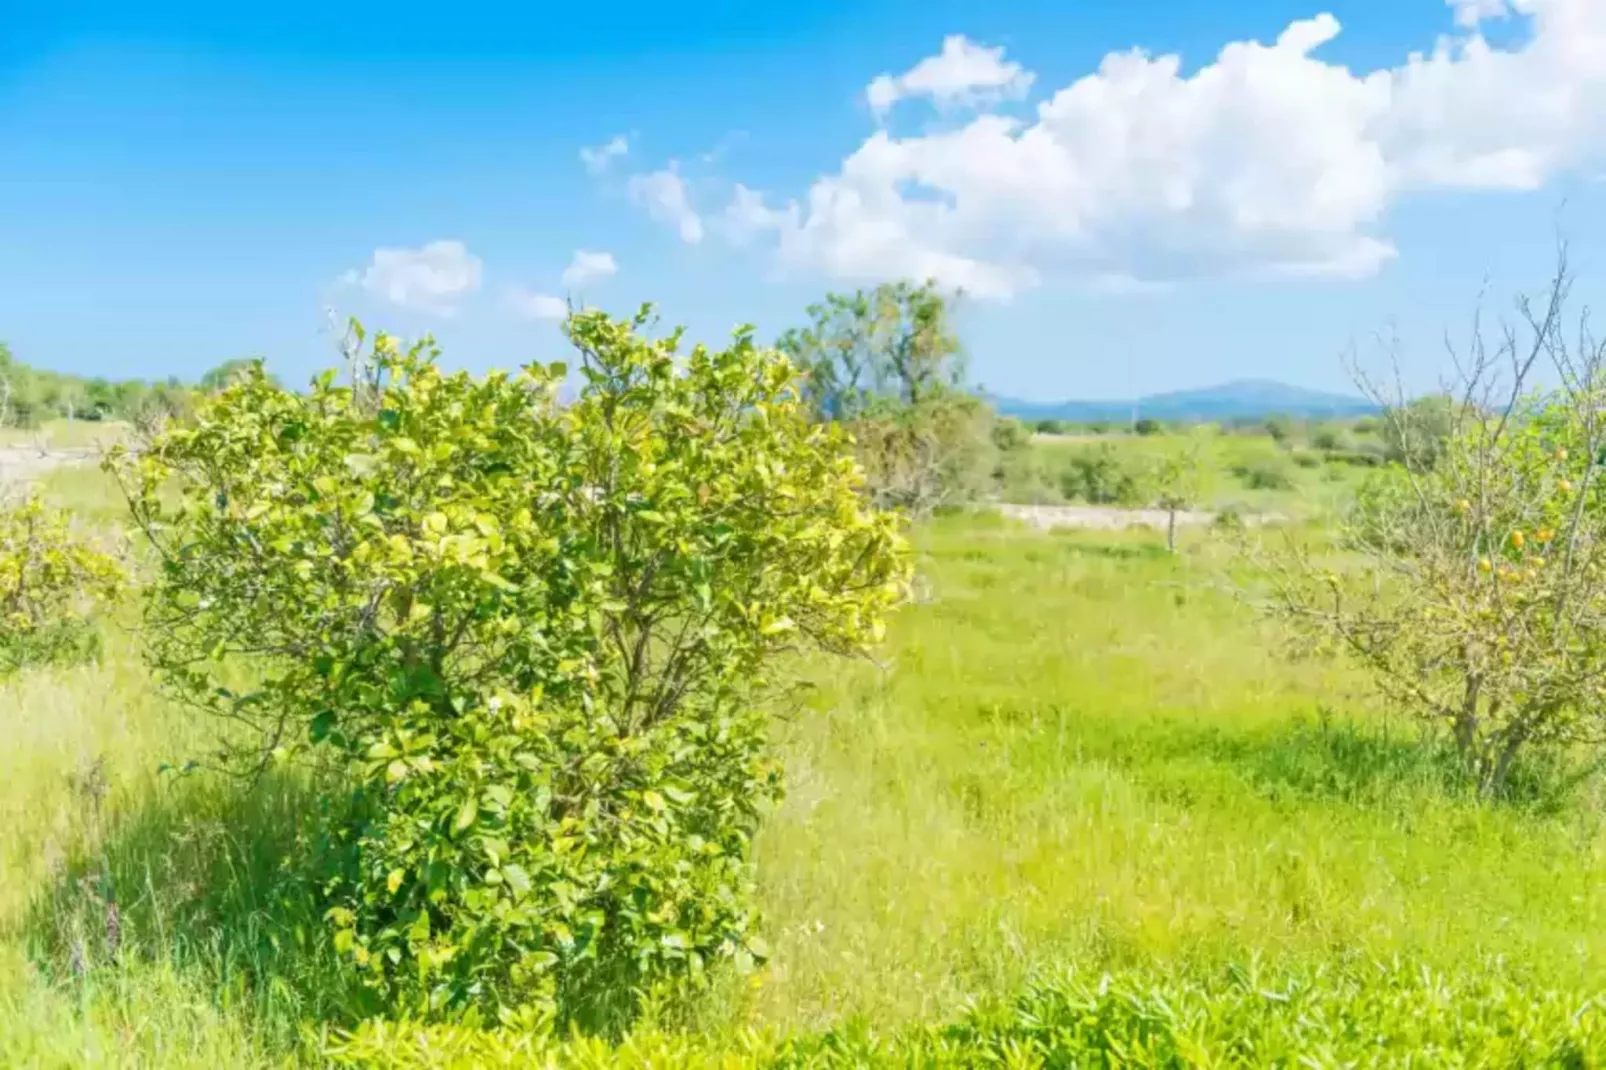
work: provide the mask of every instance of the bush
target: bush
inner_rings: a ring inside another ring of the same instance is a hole
[[[1310,439],[1310,443],[1313,448],[1320,451],[1340,451],[1348,448],[1349,444],[1346,436],[1337,428],[1329,425],[1320,427],[1313,432]]]
[[[1146,473],[1141,466],[1125,458],[1114,444],[1105,442],[1071,452],[1060,478],[1061,491],[1065,499],[1093,504],[1142,505],[1147,498]]]
[[[1141,436],[1152,436],[1163,432],[1165,426],[1158,420],[1147,416],[1136,420],[1133,425],[1133,432]]]
[[[67,512],[47,506],[36,494],[17,502],[0,505],[0,675],[11,673],[26,665],[77,660],[94,654],[99,638],[92,625],[93,615],[118,594],[127,578],[121,561],[73,531]]]
[[[1384,413],[1381,434],[1389,461],[1415,469],[1427,469],[1433,467],[1443,455],[1453,434],[1457,418],[1454,401],[1448,395],[1433,395],[1389,407]]]
[[[330,828],[317,878],[337,949],[397,1011],[428,1018],[517,1013],[595,1031],[621,1028],[646,996],[695,984],[717,966],[761,958],[752,908],[749,842],[761,809],[780,789],[759,705],[776,682],[775,659],[799,648],[857,653],[877,638],[907,576],[895,520],[864,505],[861,473],[839,428],[813,423],[797,394],[793,365],[740,333],[728,350],[676,356],[676,341],[641,338],[647,310],[630,323],[581,312],[566,327],[584,360],[585,385],[572,405],[557,404],[562,365],[478,378],[439,370],[426,343],[401,354],[384,335],[374,341],[369,369],[347,388],[325,372],[304,396],[277,389],[256,366],[203,404],[192,427],[171,428],[142,456],[119,465],[137,519],[163,557],[147,608],[152,662],[186,700],[231,720],[224,758],[253,770],[302,752],[324,759],[349,819]]]
[[[1296,484],[1295,478],[1287,462],[1281,458],[1263,458],[1235,465],[1232,470],[1234,475],[1249,489],[1274,491],[1292,489]]]
[[[1000,457],[992,431],[994,420],[991,410],[975,396],[955,392],[935,395],[913,405],[873,405],[864,415],[843,424],[850,436],[864,470],[866,492],[875,508],[901,511],[920,518],[941,507],[980,498],[994,485]]]
[[[618,1047],[525,1033],[480,1031],[451,1026],[421,1029],[376,1022],[334,1040],[326,1056],[333,1065],[391,1070],[457,1070],[483,1066],[676,1068],[680,1070],[782,1068],[1049,1066],[1053,1067],[1352,1066],[1381,1067],[1456,1066],[1593,1066],[1606,1056],[1606,1017],[1588,993],[1541,991],[1497,977],[1451,978],[1397,965],[1329,972],[1275,973],[1252,964],[1202,979],[1125,974],[1092,978],[1071,973],[1038,979],[1011,1001],[987,1000],[948,1024],[910,1027],[880,1036],[859,1025],[799,1037],[746,1031],[723,1046],[693,1037],[647,1032]]]

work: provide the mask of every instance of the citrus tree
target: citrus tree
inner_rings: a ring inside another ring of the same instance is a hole
[[[1507,331],[1496,346],[1476,341],[1451,407],[1392,404],[1388,417],[1399,422],[1425,410],[1434,416],[1432,464],[1413,451],[1371,479],[1340,526],[1335,555],[1292,547],[1270,570],[1278,596],[1273,607],[1307,636],[1353,657],[1399,707],[1446,730],[1482,793],[1499,793],[1524,747],[1601,742],[1606,736],[1606,502],[1600,477],[1606,438],[1605,350],[1585,331],[1570,345],[1560,326],[1567,277],[1561,273],[1543,307],[1523,305],[1525,332]],[[1555,388],[1532,388],[1540,361],[1547,362]],[[1393,434],[1407,445],[1418,437],[1408,423]]]
[[[906,556],[896,522],[864,503],[861,472],[840,429],[811,420],[790,361],[740,332],[726,349],[677,352],[678,337],[648,338],[648,310],[630,321],[581,312],[567,323],[584,383],[572,404],[557,402],[564,366],[531,366],[516,374],[444,373],[427,342],[402,351],[384,335],[373,340],[351,385],[326,372],[302,395],[278,389],[257,366],[204,403],[192,425],[170,427],[141,457],[114,460],[134,512],[162,560],[148,605],[150,657],[171,688],[234,725],[220,756],[250,771],[303,752],[328,757],[349,805],[330,834],[321,881],[336,948],[402,1012],[427,1016],[527,1013],[590,1029],[618,1028],[647,994],[762,955],[752,908],[749,842],[762,809],[781,785],[766,745],[764,706],[787,654],[811,649],[853,655],[876,641],[906,582]]]
[[[0,502],[0,676],[30,663],[55,661],[93,654],[96,638],[92,617],[116,597],[126,583],[126,571],[120,558],[75,529],[67,512],[49,505],[35,493]]]

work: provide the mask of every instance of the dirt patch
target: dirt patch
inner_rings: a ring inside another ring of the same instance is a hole
[[[1158,509],[1129,509],[1106,506],[1068,505],[1024,505],[1002,504],[997,507],[1003,515],[1020,520],[1040,529],[1067,527],[1100,530],[1117,530],[1140,527],[1164,530],[1170,521],[1168,511]],[[1177,511],[1176,520],[1178,528],[1206,526],[1214,522],[1218,514],[1206,511]],[[1246,523],[1270,523],[1282,518],[1271,514],[1243,517]]]
[[[26,447],[0,447],[0,485],[14,485],[32,482],[55,468],[63,466],[92,464],[98,461],[101,453],[98,447],[59,448],[30,446]]]

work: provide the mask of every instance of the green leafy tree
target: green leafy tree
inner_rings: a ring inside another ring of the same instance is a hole
[[[441,372],[427,342],[403,352],[378,336],[350,387],[325,373],[304,396],[276,389],[257,366],[203,405],[193,425],[170,427],[141,457],[116,460],[136,517],[163,560],[148,603],[151,659],[177,693],[235,724],[225,758],[250,771],[301,751],[332,758],[350,804],[330,835],[322,880],[337,949],[403,1012],[427,1016],[522,1013],[598,1031],[622,1028],[643,998],[759,956],[748,847],[761,810],[781,786],[767,745],[764,709],[792,652],[858,653],[876,641],[908,578],[898,522],[864,503],[861,471],[840,428],[813,422],[790,361],[741,332],[726,350],[677,353],[678,337],[646,338],[646,310],[631,322],[580,311],[565,326],[582,357],[580,396],[560,406],[561,364],[481,377]],[[224,665],[251,668],[250,687],[226,684]]]
[[[933,281],[918,286],[902,280],[846,295],[832,294],[806,310],[811,325],[786,331],[776,343],[805,373],[805,395],[822,419],[849,421],[889,406],[915,407],[957,389],[964,377],[963,351],[952,329],[950,301]]]
[[[1444,454],[1458,424],[1457,401],[1449,394],[1436,394],[1407,401],[1402,400],[1385,408],[1381,423],[1381,434],[1390,460],[1414,469],[1432,468]]]
[[[920,285],[900,281],[845,295],[833,294],[807,310],[810,325],[785,332],[776,344],[803,370],[804,395],[819,420],[840,422],[850,431],[867,474],[867,487],[876,505],[920,515],[946,504],[983,495],[995,484],[1001,463],[993,430],[996,416],[980,398],[964,389],[964,354],[951,325],[951,299],[930,281]]]

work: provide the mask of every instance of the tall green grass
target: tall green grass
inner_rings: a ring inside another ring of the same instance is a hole
[[[1597,782],[1531,766],[1513,798],[1492,807],[1470,798],[1433,742],[1372,706],[1361,681],[1338,666],[1284,660],[1275,640],[1233,596],[1227,548],[1200,532],[1172,557],[1149,535],[1038,534],[999,522],[959,517],[936,520],[917,535],[929,594],[903,613],[877,662],[812,666],[813,693],[776,723],[791,788],[756,848],[771,964],[666,1024],[693,1029],[698,1051],[740,1050],[752,1036],[793,1037],[789,1051],[904,1051],[978,1030],[973,1052],[1015,1050],[1093,1015],[1110,1037],[1194,1035],[1213,1059],[1256,1029],[1291,1052],[1303,1027],[1231,981],[1252,965],[1272,981],[1310,985],[1312,1038],[1390,1003],[1465,1020],[1465,1029],[1515,1030],[1564,1063],[1597,1041],[1577,1012],[1606,975],[1606,847]],[[295,876],[319,802],[289,773],[249,794],[207,775],[158,771],[205,755],[209,729],[163,701],[140,663],[132,613],[113,626],[101,665],[27,673],[0,690],[0,1066],[260,1066],[321,1061],[320,1029],[354,1025],[369,1009],[332,966],[313,901]],[[91,515],[111,516],[109,489],[78,472],[51,484]],[[1108,972],[1113,1002],[1083,1006]]]

